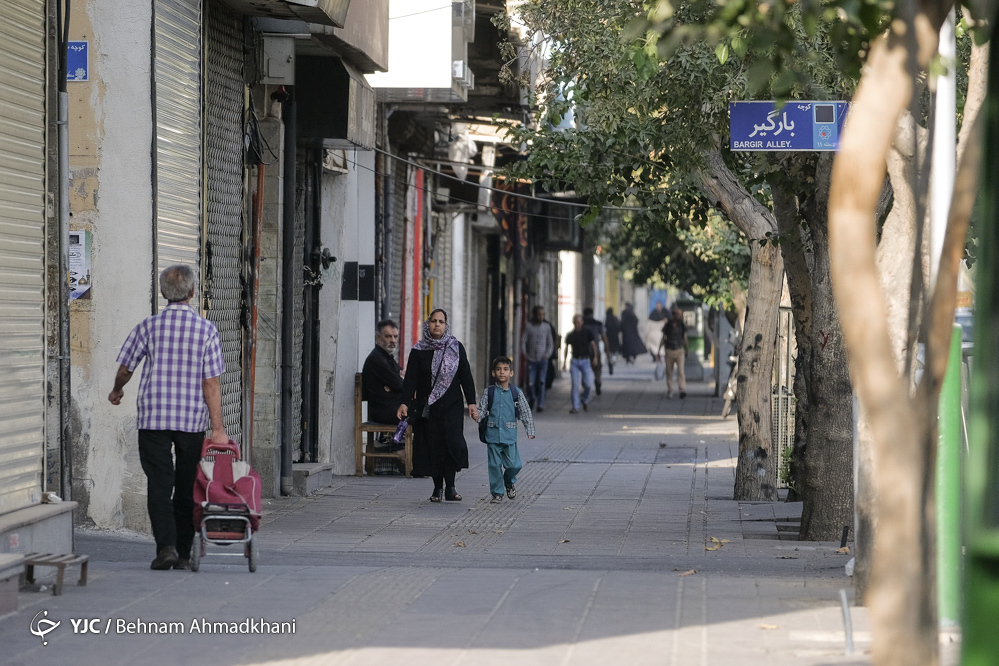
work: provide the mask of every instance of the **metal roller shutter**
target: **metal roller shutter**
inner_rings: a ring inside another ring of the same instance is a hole
[[[155,195],[157,274],[169,265],[186,264],[198,271],[199,264],[202,199],[201,52],[201,0],[154,0],[154,53],[156,190]],[[160,297],[160,308],[166,302]]]
[[[244,104],[244,37],[242,16],[223,6],[221,0],[208,0],[205,5],[205,166],[205,270],[204,289],[206,317],[214,323],[221,337],[226,370],[221,378],[222,408],[227,434],[235,440],[242,440],[243,385],[244,293],[245,289],[243,251],[244,179],[243,128]]]
[[[0,5],[0,123],[0,515],[41,501],[44,444],[45,384],[44,359],[45,318],[44,251],[46,175],[46,17],[44,0],[4,0]]]
[[[408,172],[406,164],[396,159],[390,159],[389,163],[391,176],[393,180],[393,197],[391,203],[391,231],[392,235],[391,256],[387,268],[389,276],[388,284],[389,288],[389,317],[401,323],[402,315],[402,281],[403,259],[405,248],[407,182]]]
[[[305,329],[305,295],[304,272],[301,268],[305,266],[305,225],[306,207],[312,204],[306,195],[305,181],[311,177],[308,167],[300,162],[296,166],[296,193],[295,240],[293,259],[294,266],[299,267],[295,272],[294,288],[295,300],[293,304],[294,329],[293,354],[292,416],[293,420],[292,443],[292,456],[294,461],[304,461],[301,451],[303,431],[302,410],[303,356]]]
[[[453,214],[442,213],[435,215],[437,223],[436,234],[434,238],[434,264],[433,268],[434,284],[434,307],[441,308],[451,314],[452,306],[453,286],[452,281],[453,259]]]

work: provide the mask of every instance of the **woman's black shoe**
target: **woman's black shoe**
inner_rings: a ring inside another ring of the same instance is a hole
[[[435,488],[432,494],[429,499],[431,502],[438,503],[442,501],[441,495],[443,491],[439,488]]]
[[[445,489],[445,499],[448,501],[462,501],[462,496],[458,494],[454,487],[450,487]]]

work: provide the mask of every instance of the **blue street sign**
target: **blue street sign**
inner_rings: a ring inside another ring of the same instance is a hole
[[[730,148],[734,151],[836,151],[849,104],[847,102],[789,101],[780,108],[772,101],[730,102]]]
[[[88,41],[69,41],[67,44],[67,81],[89,81],[89,54]]]

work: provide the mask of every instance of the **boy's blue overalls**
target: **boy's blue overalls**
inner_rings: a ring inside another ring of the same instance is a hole
[[[522,465],[517,445],[517,410],[515,406],[512,391],[496,385],[491,387],[494,391],[492,409],[488,407],[488,388],[484,391],[479,403],[480,419],[486,419],[486,438],[490,489],[493,496],[501,495],[515,484]],[[520,418],[524,423],[528,436],[534,436],[534,425],[530,408],[523,393],[517,390],[520,407]]]

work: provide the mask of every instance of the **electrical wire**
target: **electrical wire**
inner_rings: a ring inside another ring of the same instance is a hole
[[[554,199],[505,191],[500,189],[469,182],[459,177],[444,173],[440,171],[434,171],[437,175],[472,186],[506,195],[514,196],[525,199],[542,202],[550,202]],[[421,169],[427,169],[427,166],[407,159],[385,150],[375,147],[373,150],[396,160]],[[638,207],[610,206],[602,206],[601,208],[605,210],[609,210],[635,212],[647,212],[648,208]],[[589,208],[590,204],[559,201],[565,205],[583,208]]]
[[[415,12],[408,14],[393,16],[389,17],[389,20],[394,20],[429,13],[443,10],[447,9],[451,9],[451,4],[443,6],[429,9]]]
[[[382,177],[432,195],[440,196],[440,193],[425,187],[418,187],[403,179],[379,172],[375,169],[359,163],[349,158],[345,158],[346,162],[356,167],[372,172],[377,177]],[[489,210],[522,215],[533,218],[551,219],[550,215],[520,211],[503,208],[499,206],[489,205]],[[450,195],[446,195],[448,199],[457,203],[479,207],[479,203],[456,198]],[[498,192],[509,195],[515,195],[515,193],[489,188],[466,181],[461,181],[468,185]],[[571,205],[556,199],[537,199],[544,202],[566,205]],[[432,171],[437,175],[447,175],[440,172]],[[640,211],[645,211],[648,209],[636,209]],[[415,165],[419,168],[424,168],[419,165]],[[575,216],[574,220],[580,216]]]

